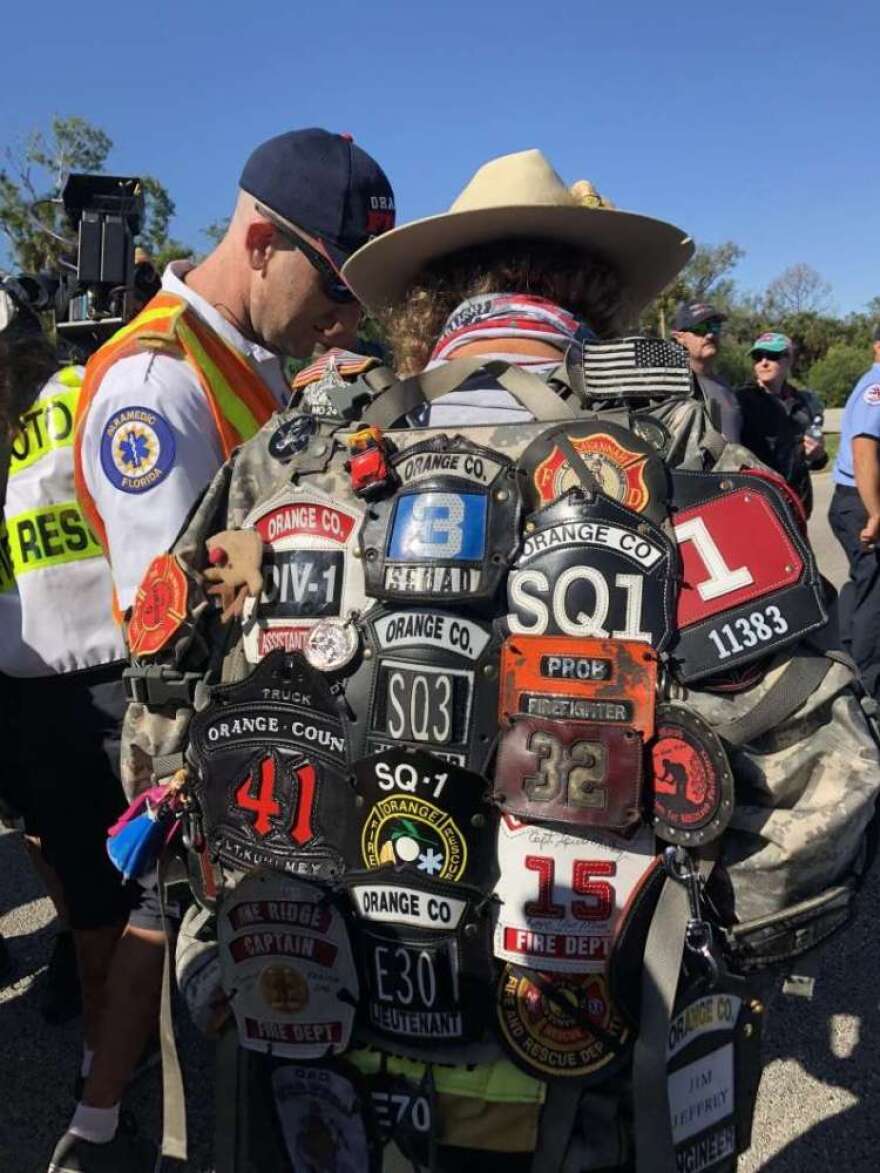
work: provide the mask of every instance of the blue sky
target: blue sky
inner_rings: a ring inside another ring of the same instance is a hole
[[[351,132],[386,168],[397,192],[400,221],[445,209],[478,165],[494,155],[537,145],[567,181],[586,176],[623,208],[671,219],[704,243],[733,239],[748,251],[735,276],[744,288],[758,290],[788,265],[805,260],[831,281],[837,311],[855,310],[880,293],[879,2],[872,0],[694,3],[581,0],[576,4],[449,0],[441,4],[379,0],[261,0],[257,3],[152,0],[143,5],[87,0],[79,7],[51,0],[38,5],[5,5],[1,61],[0,144],[14,144],[54,114],[79,114],[106,129],[116,144],[109,166],[118,173],[153,173],[166,184],[178,206],[174,235],[204,248],[198,229],[228,212],[242,163],[253,145],[279,131],[312,124]]]

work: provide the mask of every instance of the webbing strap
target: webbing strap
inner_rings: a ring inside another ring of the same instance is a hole
[[[496,360],[488,361],[477,358],[457,359],[431,370],[393,384],[379,394],[362,416],[363,424],[388,429],[394,426],[400,419],[419,407],[456,390],[474,374],[481,371],[492,377],[517,400],[524,409],[540,422],[574,418],[575,411],[570,403],[562,399],[538,376],[507,362]]]
[[[215,1055],[215,1117],[213,1159],[214,1173],[238,1173],[239,1166],[238,1159],[240,1148],[241,1107],[239,1095],[242,1085],[240,1066],[242,1059],[240,1052],[238,1033],[234,1020],[231,1020],[223,1030],[216,1044]]]
[[[575,474],[582,487],[589,492],[602,492],[602,487],[596,477],[588,467],[570,439],[565,434],[559,434],[553,439],[556,445],[566,458],[570,468]]]
[[[516,398],[538,422],[576,418],[577,413],[571,403],[563,399],[549,387],[545,381],[527,370],[510,363],[506,370],[495,376],[498,382]]]
[[[563,1161],[573,1133],[582,1090],[577,1080],[550,1082],[547,1087],[546,1100],[541,1113],[540,1128],[540,1142],[534,1151],[529,1173],[559,1173],[563,1166]]]
[[[684,950],[685,932],[689,916],[688,898],[684,885],[667,877],[648,933],[643,961],[642,980],[641,1024],[633,1059],[633,1089],[636,1166],[638,1173],[668,1173],[676,1168],[668,1094],[667,1071],[667,1040]]]
[[[398,379],[392,370],[384,365],[368,369],[360,376],[360,380],[367,384],[373,393],[377,395],[397,383]]]
[[[750,710],[735,719],[715,727],[715,732],[731,744],[737,746],[747,744],[771,729],[777,726],[798,709],[823,681],[831,665],[831,660],[824,656],[795,655],[790,661],[775,682]]]
[[[166,867],[164,855],[160,860],[158,868],[158,885],[163,933],[165,940],[159,1027],[162,1069],[163,1105],[163,1130],[161,1152],[163,1156],[183,1161],[187,1159],[187,1132],[185,1092],[173,1026],[171,991],[171,953],[165,914],[165,883]]]

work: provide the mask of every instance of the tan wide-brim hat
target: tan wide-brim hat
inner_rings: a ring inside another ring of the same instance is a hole
[[[400,302],[409,284],[427,264],[461,249],[509,238],[537,238],[562,243],[592,253],[609,264],[620,276],[629,308],[638,314],[680,271],[695,251],[691,238],[672,224],[615,208],[583,180],[569,189],[539,150],[530,150],[495,158],[480,168],[447,212],[407,223],[374,239],[355,252],[342,269],[344,279],[362,303],[372,309]]]

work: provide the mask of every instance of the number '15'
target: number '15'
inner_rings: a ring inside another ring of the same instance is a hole
[[[596,861],[574,860],[572,866],[571,890],[574,894],[589,897],[589,901],[571,900],[571,914],[576,920],[591,921],[606,921],[610,919],[614,908],[615,892],[613,886],[605,880],[593,880],[594,876],[615,876],[617,864],[611,861]],[[554,901],[555,860],[551,857],[526,855],[524,862],[526,869],[538,873],[539,895],[538,900],[526,902],[525,912],[528,917],[562,919],[566,914],[565,906]]]

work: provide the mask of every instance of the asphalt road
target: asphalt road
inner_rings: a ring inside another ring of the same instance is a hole
[[[808,1173],[833,1169],[848,1173],[865,1173],[878,1167],[877,1147],[880,1136],[875,1107],[880,1083],[880,1019],[878,1015],[880,947],[871,914],[880,892],[876,871],[867,888],[859,921],[823,954],[814,1001],[778,996],[772,1004],[765,1035],[766,1067],[760,1091],[752,1148],[741,1160],[740,1173]],[[0,1173],[44,1173],[55,1140],[63,1130],[73,1106],[71,1087],[80,1047],[78,1023],[57,1029],[46,1026],[38,1014],[38,994],[52,936],[51,912],[26,861],[17,834],[0,834],[0,872],[2,876],[0,929],[8,939],[18,964],[18,979],[0,994]],[[209,1168],[210,1096],[210,1052],[194,1033],[186,1029],[182,1045],[190,1103],[192,1170]],[[815,477],[816,507],[811,533],[822,571],[839,586],[846,574],[845,561],[825,522],[832,481],[828,475]],[[158,1125],[159,1077],[153,1070],[131,1091],[127,1101],[145,1129],[155,1131]]]

